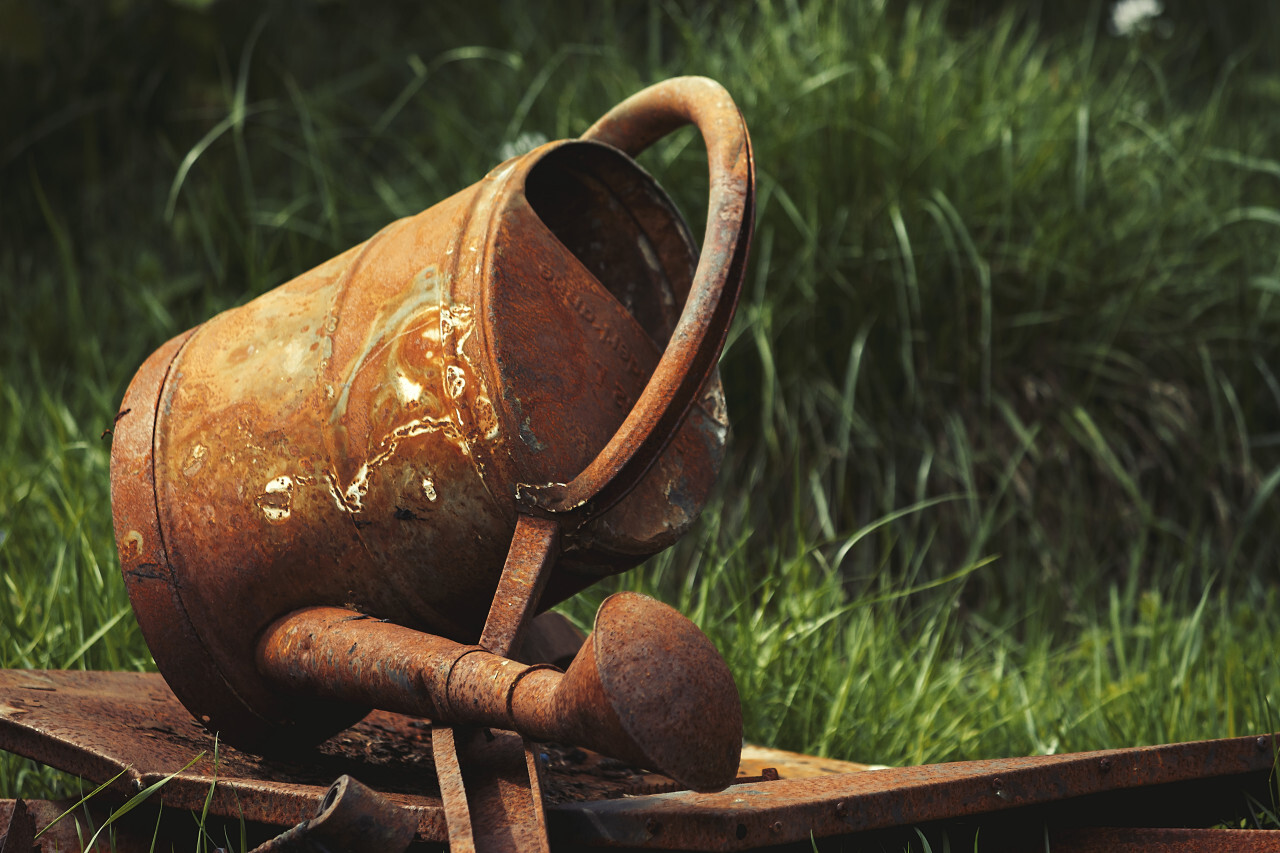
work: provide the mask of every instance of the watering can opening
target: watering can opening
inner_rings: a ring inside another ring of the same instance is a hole
[[[658,348],[665,348],[691,284],[697,260],[697,247],[686,223],[668,194],[634,161],[614,149],[597,143],[574,142],[556,148],[538,161],[526,177],[524,193],[532,209],[554,235],[641,326]]]
[[[664,190],[629,157],[599,142],[560,142],[537,158],[495,229],[495,266],[486,306],[503,403],[512,415],[512,455],[519,483],[566,483],[587,466],[633,410],[670,339],[693,282],[698,253],[686,223]],[[621,571],[676,542],[688,529],[707,500],[722,458],[728,425],[719,378],[713,371],[697,396],[683,425],[673,431],[650,468],[615,505],[586,515],[586,521],[565,540],[565,552],[543,600],[549,606],[606,574]],[[503,251],[509,244],[519,244],[520,254]]]

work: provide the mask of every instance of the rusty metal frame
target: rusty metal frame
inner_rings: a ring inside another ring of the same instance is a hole
[[[819,846],[915,837],[915,830],[957,838],[981,826],[982,850],[1025,844],[1042,849],[1047,832],[1054,850],[1138,849],[1137,844],[1172,839],[1200,850],[1278,850],[1276,832],[1207,829],[1252,796],[1267,804],[1273,795],[1277,737],[1260,736],[1051,756],[997,759],[789,778],[785,763],[776,781],[759,772],[721,793],[644,793],[673,785],[670,780],[621,768],[617,781],[542,768],[551,849],[609,848],[640,849],[751,850],[819,841]],[[185,765],[202,750],[206,756],[161,789],[165,810],[202,810],[208,797],[210,814],[275,832],[313,817],[335,777],[347,773],[417,818],[416,841],[446,841],[445,813],[431,757],[432,739],[424,720],[376,711],[348,733],[287,759],[268,759],[220,746],[214,763],[214,739],[194,723],[157,674],[129,673],[0,671],[0,748],[102,782],[124,771],[106,797],[118,802]],[[7,828],[9,814],[0,807],[0,832]],[[588,793],[572,797],[584,780]]]

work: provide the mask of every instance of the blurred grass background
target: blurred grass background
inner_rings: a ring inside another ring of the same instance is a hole
[[[1143,29],[1117,33],[1110,4],[909,3],[556,3],[381,4],[0,1],[0,666],[140,669],[153,667],[122,588],[111,531],[105,430],[132,373],[158,344],[216,312],[251,298],[476,180],[512,151],[542,139],[575,136],[614,103],[646,84],[680,73],[714,76],[736,97],[752,132],[759,172],[757,237],[742,304],[722,364],[735,436],[719,491],[694,534],[644,567],[564,607],[585,623],[606,591],[639,588],[683,609],[715,639],[739,679],[750,740],[850,759],[892,764],[1065,751],[1242,734],[1276,728],[1280,469],[1280,69],[1280,10],[1263,2],[1210,11],[1173,1]],[[706,182],[700,142],[685,130],[642,157],[700,230]],[[0,761],[0,796],[40,796],[63,782],[7,756]]]

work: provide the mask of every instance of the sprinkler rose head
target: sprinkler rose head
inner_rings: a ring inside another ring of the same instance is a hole
[[[513,710],[517,717],[528,713],[531,735],[553,735],[545,739],[580,744],[662,773],[697,791],[718,791],[732,782],[738,769],[742,737],[741,703],[733,677],[713,644],[694,624],[676,610],[649,597],[633,593],[618,593],[606,599],[598,610],[592,635],[549,696],[533,689],[515,690]]]

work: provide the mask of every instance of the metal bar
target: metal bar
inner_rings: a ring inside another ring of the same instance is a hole
[[[536,758],[518,735],[503,731],[469,728],[464,731],[454,730],[460,768],[471,822],[469,829],[476,853],[550,853],[540,780],[537,773]],[[451,836],[451,851],[455,849]]]
[[[493,654],[508,658],[515,657],[559,551],[560,524],[556,521],[519,513],[510,549],[478,644]]]
[[[474,729],[466,729],[459,744],[456,729],[437,726],[432,735],[441,737],[437,765],[452,850],[494,853],[529,851],[549,853],[546,816],[536,758],[528,742],[516,734],[486,732],[480,739]],[[523,514],[518,515],[512,543],[478,644],[499,660],[502,669],[509,669],[509,659],[519,648],[559,551],[560,522]],[[520,676],[516,676],[506,691],[506,706],[510,710]],[[475,682],[459,680],[464,688],[475,687]]]
[[[446,725],[432,725],[432,748],[448,836],[450,853],[476,853],[476,846],[467,795],[456,747],[454,729]]]

